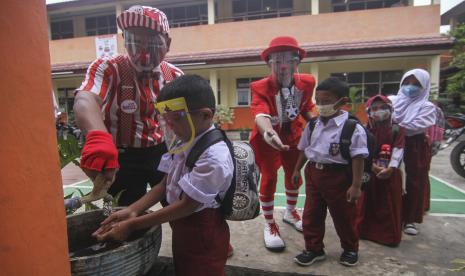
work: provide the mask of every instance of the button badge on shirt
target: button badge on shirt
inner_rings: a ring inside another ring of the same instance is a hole
[[[124,100],[121,104],[121,106],[120,107],[123,112],[127,114],[131,114],[135,112],[137,109],[138,108],[137,103],[133,100]]]
[[[338,143],[330,143],[329,152],[329,153],[331,156],[335,156],[339,154],[340,152],[340,144]]]

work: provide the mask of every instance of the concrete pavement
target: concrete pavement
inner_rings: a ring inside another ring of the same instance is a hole
[[[326,235],[325,240],[327,259],[308,267],[300,267],[293,262],[293,258],[303,249],[304,244],[302,235],[281,221],[283,210],[277,210],[276,217],[287,247],[283,253],[273,253],[266,250],[263,245],[263,219],[260,217],[252,221],[240,222],[229,222],[231,233],[231,243],[235,249],[235,253],[228,261],[228,275],[269,275],[262,271],[273,271],[278,275],[307,274],[326,275],[464,275],[465,271],[460,273],[448,271],[450,268],[458,267],[450,262],[455,259],[465,259],[465,216],[437,216],[427,215],[423,224],[419,225],[420,234],[415,237],[404,235],[401,244],[396,248],[387,247],[366,241],[360,241],[360,263],[357,267],[351,268],[344,267],[337,262],[341,252],[339,241],[329,216],[326,222]],[[450,166],[449,159],[450,147],[433,158],[431,174],[444,180],[453,185],[465,190],[465,180],[456,174]],[[171,257],[171,235],[169,225],[163,225],[163,239],[159,256],[164,257]],[[78,179],[83,176],[71,168],[62,170],[64,182]],[[244,267],[256,270],[241,270],[236,267]],[[171,275],[169,269],[164,275]],[[160,207],[154,205],[154,209]],[[162,258],[166,261],[170,259]]]

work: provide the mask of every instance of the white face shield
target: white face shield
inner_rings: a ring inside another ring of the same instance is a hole
[[[270,58],[268,62],[271,68],[273,78],[283,87],[290,87],[293,81],[293,77],[296,72],[298,72],[298,67],[300,60],[296,52],[290,51],[286,51],[284,52],[278,52],[270,54]]]
[[[149,72],[159,65],[164,58],[168,50],[167,42],[164,35],[141,29],[128,29],[123,32],[125,46],[128,53],[129,59],[134,68],[139,72]]]
[[[158,115],[158,119],[161,127],[164,134],[165,142],[167,145],[169,153],[176,154],[183,152],[191,146],[196,135],[194,126],[185,99],[182,97],[156,103],[155,105]]]

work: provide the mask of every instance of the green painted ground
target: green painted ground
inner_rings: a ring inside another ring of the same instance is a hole
[[[431,208],[430,213],[459,214],[465,214],[465,194],[453,188],[433,177],[430,177],[431,189]],[[286,203],[284,189],[284,175],[281,169],[278,175],[277,191],[275,196],[276,206],[284,207]],[[76,189],[80,189],[84,194],[90,192],[92,185],[89,180],[83,183],[79,183],[71,187],[70,186],[64,187],[64,192],[65,196],[71,193],[75,195],[79,195]],[[302,209],[305,199],[305,188],[301,186],[298,203],[298,207]]]

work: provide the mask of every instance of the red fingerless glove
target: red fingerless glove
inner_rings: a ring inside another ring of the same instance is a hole
[[[80,163],[81,168],[83,168],[97,171],[101,171],[104,169],[112,169],[119,168],[118,157],[118,152],[112,138],[112,135],[104,131],[95,130],[88,133],[86,137],[86,141],[82,150],[81,162]]]

